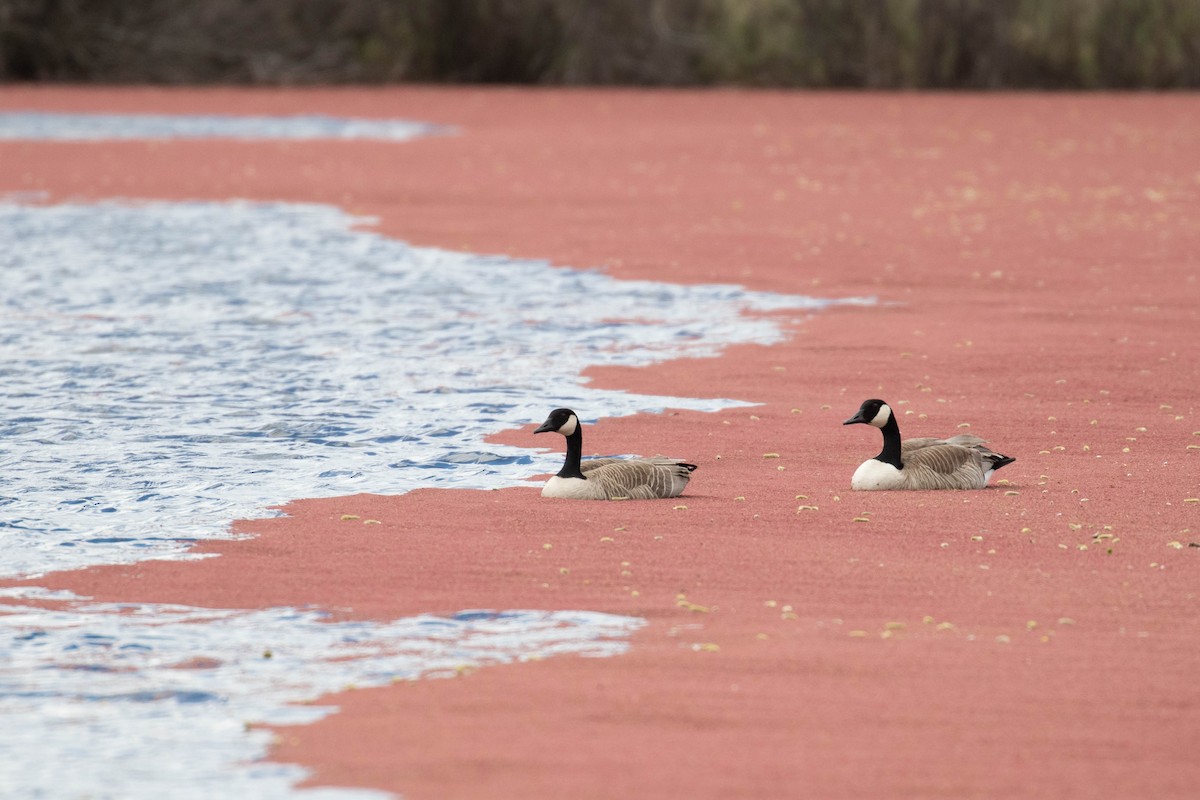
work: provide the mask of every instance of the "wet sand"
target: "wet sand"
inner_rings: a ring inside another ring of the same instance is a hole
[[[34,582],[102,599],[235,607],[318,604],[346,617],[379,618],[474,608],[593,609],[648,618],[627,656],[611,659],[562,658],[325,697],[342,711],[315,725],[280,729],[274,758],[313,768],[312,785],[369,786],[422,797],[1195,797],[1200,782],[1193,744],[1200,730],[1200,472],[1200,96],[912,95],[430,89],[308,91],[13,89],[0,94],[0,107],[178,112],[309,113],[407,117],[461,126],[461,134],[406,143],[0,143],[0,191],[49,191],[51,198],[242,198],[323,202],[379,218],[382,232],[419,244],[537,258],[629,278],[713,282],[831,297],[876,296],[882,305],[785,318],[794,335],[784,346],[730,348],[723,357],[587,373],[597,385],[650,393],[738,398],[763,404],[711,415],[681,411],[604,421],[587,429],[587,451],[673,453],[701,465],[681,501],[591,504],[544,500],[531,488],[484,492],[438,490],[291,502],[284,518],[236,523],[255,539],[201,545],[221,558],[62,572]],[[850,493],[849,474],[879,447],[877,431],[840,424],[872,395],[892,402],[906,436],[978,433],[1016,460],[989,490],[964,493]],[[508,444],[562,447],[532,436],[530,427],[498,437]]]

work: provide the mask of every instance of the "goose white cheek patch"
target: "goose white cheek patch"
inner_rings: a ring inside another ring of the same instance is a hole
[[[869,422],[874,426],[881,428],[887,425],[888,421],[892,418],[892,412],[889,406],[885,404],[880,407],[880,408],[873,419]]]

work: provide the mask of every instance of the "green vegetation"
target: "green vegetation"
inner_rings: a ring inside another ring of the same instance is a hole
[[[404,81],[594,85],[736,85],[790,87],[935,88],[1195,88],[1200,86],[1200,0],[191,0],[0,0],[0,80],[111,82],[301,84]]]

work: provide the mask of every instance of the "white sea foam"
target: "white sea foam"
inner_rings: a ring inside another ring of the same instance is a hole
[[[45,206],[0,202],[0,383],[0,576],[150,558],[187,558],[187,539],[227,536],[230,520],[269,514],[268,507],[287,499],[364,492],[399,493],[419,486],[504,487],[556,468],[562,454],[485,444],[489,433],[541,421],[551,407],[571,405],[588,419],[672,407],[715,411],[739,400],[652,397],[592,389],[579,376],[591,364],[645,365],[672,358],[713,356],[729,343],[773,343],[785,336],[778,320],[745,312],[819,309],[820,299],[750,293],[733,286],[691,286],[615,280],[600,273],[404,245],[362,229],[368,222],[329,207],[235,203],[113,203]],[[300,769],[260,762],[268,737],[245,723],[309,721],[322,710],[291,705],[350,684],[375,685],[473,666],[564,653],[615,655],[641,621],[582,612],[511,612],[364,623],[322,623],[319,613],[286,609],[247,611],[76,603],[51,611],[22,601],[70,599],[25,588],[0,592],[11,604],[0,606],[0,783],[12,797],[292,797]]]
[[[251,724],[291,725],[312,722],[333,710],[330,706],[297,705],[324,693],[425,678],[456,677],[479,667],[565,655],[600,657],[621,654],[641,619],[586,612],[465,612],[449,617],[426,615],[387,622],[323,622],[319,612],[288,609],[233,611],[157,605],[84,603],[63,611],[0,603],[0,713],[6,720],[0,740],[0,781],[4,797],[182,798],[311,796],[292,787],[306,775],[302,767],[264,762],[272,734]],[[369,797],[383,793],[328,789],[318,796]]]
[[[296,140],[328,139],[406,141],[421,136],[451,133],[453,128],[405,120],[332,117],[323,115],[257,116],[230,115],[81,113],[22,110],[18,111],[0,111],[0,140],[86,141],[191,139]]]
[[[0,575],[29,575],[81,566],[186,555],[187,539],[227,536],[230,520],[269,514],[267,507],[290,499],[366,492],[399,493],[421,486],[491,488],[516,485],[531,474],[553,471],[560,456],[484,443],[487,434],[540,421],[551,407],[572,406],[588,419],[672,407],[715,410],[737,401],[652,397],[589,388],[579,376],[591,364],[644,364],[684,356],[712,356],[732,342],[777,342],[783,335],[777,320],[743,313],[765,308],[817,309],[822,300],[754,293],[728,285],[690,286],[616,280],[598,272],[551,268],[548,264],[412,247],[359,228],[367,223],[331,207],[229,203],[0,204],[0,270],[6,279],[0,307]]]

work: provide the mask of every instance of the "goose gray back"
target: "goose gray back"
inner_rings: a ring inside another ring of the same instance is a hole
[[[560,408],[554,410],[533,433],[556,432],[565,437],[567,445],[563,468],[544,485],[541,496],[557,498],[607,500],[669,498],[679,496],[684,490],[696,465],[671,458],[659,457],[630,459],[616,458],[582,459],[582,432],[578,416],[570,409]]]
[[[986,487],[993,473],[1016,459],[995,452],[988,448],[984,439],[971,434],[961,434],[945,439],[925,437],[902,441],[894,413],[887,403],[877,398],[864,401],[854,416],[844,421],[843,425],[866,424],[879,428],[883,436],[883,447],[879,455],[862,463],[851,477],[851,489],[858,490],[982,489]]]

